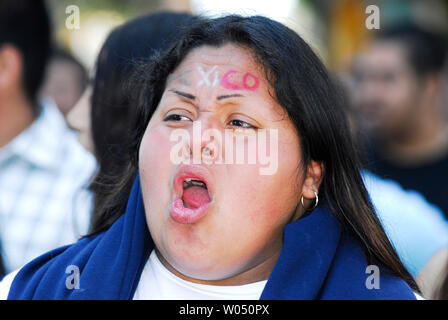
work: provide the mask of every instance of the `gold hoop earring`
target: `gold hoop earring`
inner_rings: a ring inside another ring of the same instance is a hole
[[[313,211],[317,206],[319,201],[317,192],[314,191],[315,197],[315,202],[314,206],[310,209],[307,209],[304,204],[303,198],[303,194],[301,197],[301,200],[300,200],[303,207],[304,207],[305,211]]]

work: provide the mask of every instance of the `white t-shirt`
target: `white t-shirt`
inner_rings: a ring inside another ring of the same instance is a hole
[[[225,286],[207,285],[190,282],[180,278],[167,269],[160,261],[153,250],[144,268],[141,277],[134,295],[133,300],[259,300],[262,292],[268,280],[238,286]]]

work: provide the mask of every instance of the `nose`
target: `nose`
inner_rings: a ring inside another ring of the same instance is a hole
[[[217,119],[210,115],[202,116],[195,121],[194,120],[189,141],[186,146],[187,153],[193,161],[194,164],[199,164],[201,163],[210,164],[218,162],[222,159],[222,145],[224,128]]]

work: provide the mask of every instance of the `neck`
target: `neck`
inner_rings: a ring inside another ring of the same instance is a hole
[[[23,97],[17,96],[17,97],[9,99],[6,101],[0,101],[0,148],[8,144],[17,136],[28,127],[29,127],[34,120],[35,116],[31,103],[27,99]]]
[[[403,164],[419,164],[436,159],[444,155],[448,152],[448,130],[445,121],[437,108],[426,105],[419,108],[420,112],[415,113],[414,121],[409,122],[404,129],[394,136],[380,138],[380,151],[388,156],[388,158],[395,160]]]

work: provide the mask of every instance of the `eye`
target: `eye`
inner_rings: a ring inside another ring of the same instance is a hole
[[[232,120],[228,123],[232,126],[248,129],[258,129],[258,128],[246,122],[241,120],[235,119],[236,120]]]
[[[188,121],[192,120],[188,118],[188,117],[177,114],[170,114],[164,118],[164,121],[172,121],[177,122],[184,121]]]

